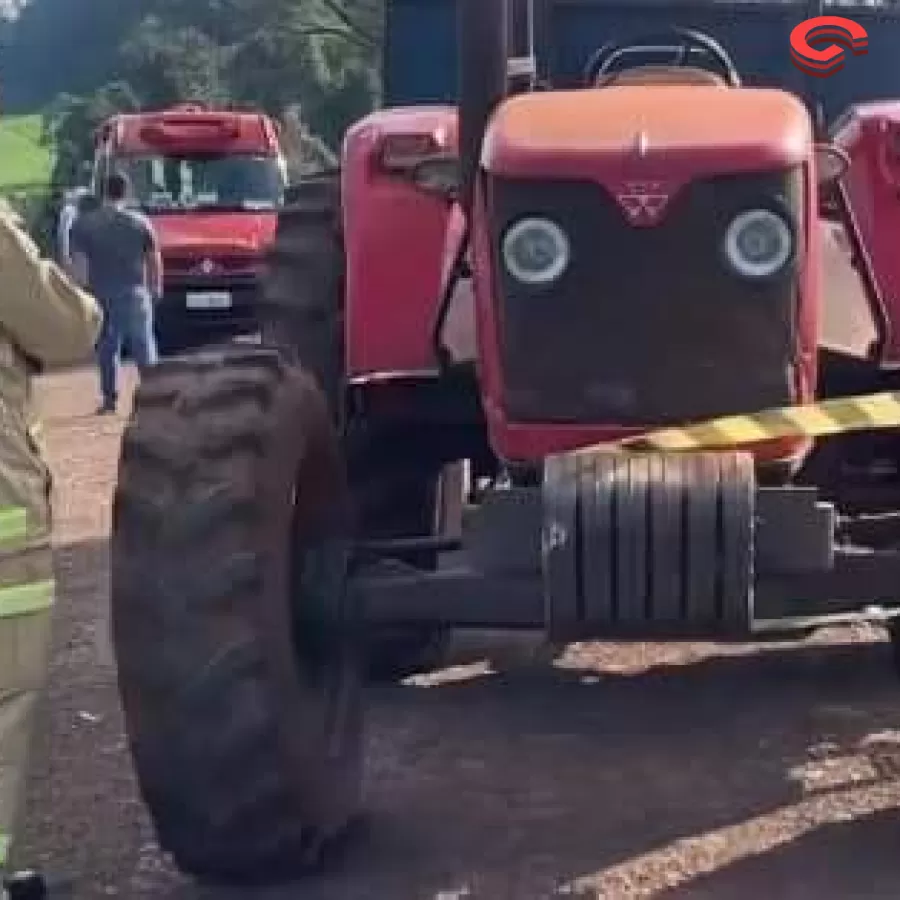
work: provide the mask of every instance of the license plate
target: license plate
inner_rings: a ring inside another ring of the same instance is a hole
[[[232,297],[230,292],[226,291],[208,291],[204,292],[188,292],[186,296],[186,306],[190,309],[224,309],[232,307]]]

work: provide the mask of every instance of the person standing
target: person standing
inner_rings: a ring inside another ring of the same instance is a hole
[[[48,670],[51,613],[55,590],[51,546],[51,475],[43,454],[32,403],[32,375],[46,368],[76,364],[89,359],[101,325],[101,311],[94,298],[74,284],[55,263],[43,259],[15,213],[0,200],[0,874],[3,878],[0,895],[9,898],[43,896],[40,876],[30,872],[9,875],[9,855],[26,773],[34,708]]]
[[[89,188],[78,188],[67,194],[57,221],[57,231],[56,235],[57,247],[57,257],[61,264],[66,264],[71,258],[69,242],[71,230],[78,216],[97,208],[99,202]]]
[[[124,175],[113,172],[104,182],[100,208],[79,215],[72,228],[70,236],[70,266],[75,278],[99,299],[104,315],[104,324],[96,349],[99,372],[101,399],[98,414],[115,413],[118,399],[118,369],[123,343],[127,343],[140,372],[157,363],[158,356],[154,331],[153,312],[154,303],[162,294],[163,265],[158,241],[151,221],[138,211],[127,208],[128,182]]]
[[[69,239],[71,230],[79,214],[81,201],[89,194],[89,190],[83,187],[79,187],[66,192],[63,199],[63,204],[58,217],[57,223],[56,236],[58,259],[63,263],[70,258]]]

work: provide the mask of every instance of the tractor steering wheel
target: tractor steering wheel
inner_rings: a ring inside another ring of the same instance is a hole
[[[708,34],[697,30],[679,27],[673,27],[665,32],[639,35],[632,39],[611,41],[601,47],[591,55],[583,71],[583,78],[586,86],[595,87],[603,76],[609,74],[616,63],[630,55],[647,56],[660,56],[673,60],[667,64],[676,67],[699,67],[723,76],[730,87],[741,87],[740,75],[731,57],[721,44]],[[625,64],[619,71],[638,66]]]

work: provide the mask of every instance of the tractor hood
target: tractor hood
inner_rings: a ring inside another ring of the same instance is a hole
[[[158,234],[163,254],[183,257],[198,254],[209,256],[230,254],[251,255],[262,254],[274,238],[278,215],[274,212],[260,213],[209,213],[152,214],[151,218]]]
[[[554,177],[580,179],[660,178],[685,182],[692,178],[721,173],[784,168],[802,163],[811,153],[813,134],[808,112],[800,100],[779,90],[698,85],[625,85],[575,91],[530,93],[510,98],[498,107],[486,132],[481,163],[490,173],[508,177]]]

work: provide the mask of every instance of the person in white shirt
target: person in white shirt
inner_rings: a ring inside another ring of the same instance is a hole
[[[61,262],[68,265],[70,257],[69,239],[72,227],[80,211],[80,205],[90,194],[90,189],[83,187],[79,187],[66,192],[62,208],[60,212],[57,224],[57,241],[58,257]]]

